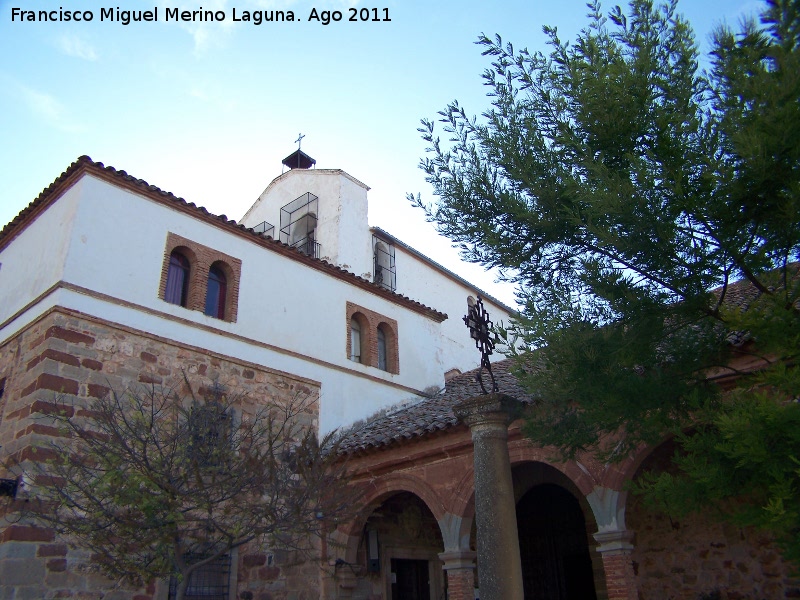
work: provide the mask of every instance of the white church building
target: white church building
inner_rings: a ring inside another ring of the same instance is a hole
[[[198,381],[213,381],[256,397],[302,386],[318,396],[317,425],[321,434],[353,424],[389,407],[429,397],[444,387],[446,378],[476,367],[480,358],[461,318],[467,309],[467,298],[481,293],[475,287],[385,231],[368,225],[368,185],[342,170],[314,168],[315,161],[299,149],[284,160],[285,171],[273,180],[239,222],[217,215],[136,178],[84,156],[77,160],[0,232],[0,452],[23,463],[32,447],[47,440],[48,433],[34,423],[43,406],[58,393],[90,398],[136,383],[167,385],[185,370]],[[0,522],[0,597],[38,597],[59,592],[60,578],[72,556],[43,531],[10,521]],[[482,293],[493,319],[507,321],[512,309]]]
[[[320,549],[319,561],[297,561],[284,552],[243,545],[203,572],[203,583],[190,583],[189,600],[470,600],[480,597],[480,569],[476,562],[474,446],[469,427],[455,417],[452,406],[482,394],[472,371],[481,360],[463,320],[469,297],[479,295],[494,322],[508,321],[513,311],[387,232],[369,225],[368,185],[342,170],[315,168],[315,161],[299,150],[283,161],[287,169],[272,181],[239,222],[232,221],[120,171],[82,156],[0,231],[0,457],[14,468],[0,467],[0,599],[172,600],[168,582],[157,580],[138,590],[116,586],[92,572],[90,554],[59,539],[53,531],[19,518],[19,503],[26,501],[25,465],[39,460],[35,451],[60,434],[46,423],[56,396],[68,396],[80,405],[135,384],[167,386],[188,377],[192,385],[218,384],[252,399],[290,400],[296,393],[312,399],[317,409],[307,420],[322,433],[351,426],[341,441],[352,484],[365,491],[350,523],[340,523]],[[506,431],[525,599],[603,600],[800,597],[800,583],[768,535],[751,529],[725,526],[710,511],[675,521],[628,494],[629,483],[650,468],[662,468],[672,454],[668,441],[609,465],[586,453],[569,460],[526,439],[517,420]],[[519,400],[531,400],[515,376],[511,360],[493,363],[500,391]]]

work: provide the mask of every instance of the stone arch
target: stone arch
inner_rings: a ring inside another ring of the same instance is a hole
[[[580,478],[576,482],[566,471],[575,471],[565,468],[565,464],[554,464],[541,459],[538,460],[512,461],[512,475],[514,486],[515,503],[519,501],[525,493],[537,485],[544,484],[552,484],[560,486],[572,494],[578,500],[587,522],[587,526],[597,526],[597,518],[587,496],[595,488],[590,486],[588,492],[584,491],[587,484],[584,478]],[[581,474],[584,473],[578,469]]]
[[[355,559],[362,531],[368,519],[378,506],[384,501],[397,493],[406,492],[412,493],[420,499],[431,512],[440,525],[446,514],[444,504],[430,485],[415,477],[404,474],[394,474],[375,482],[371,485],[364,495],[361,502],[362,506],[353,520],[345,526],[339,528],[339,537],[344,536],[346,540],[345,560],[352,563]]]
[[[512,470],[517,464],[530,463],[541,463],[549,466],[563,474],[581,495],[585,496],[591,492],[597,484],[596,480],[584,466],[575,461],[555,462],[552,456],[547,450],[535,447],[527,444],[514,444],[509,447],[509,454]]]
[[[632,480],[642,465],[655,451],[666,443],[673,439],[673,435],[667,435],[655,444],[651,445],[641,445],[628,457],[619,463],[608,465],[606,471],[603,476],[601,484],[606,487],[619,490],[623,488],[625,482]]]
[[[474,518],[475,510],[474,485],[474,470],[471,466],[465,473],[454,488],[450,497],[451,502],[449,504],[450,511],[454,514],[463,517],[467,517]]]
[[[411,577],[415,586],[422,585],[429,589],[432,598],[439,598],[445,589],[445,575],[442,569],[440,556],[445,550],[446,538],[456,524],[445,512],[443,504],[434,490],[423,481],[405,474],[398,474],[377,481],[368,485],[357,516],[349,523],[338,529],[332,537],[335,544],[339,544],[335,557],[328,556],[329,564],[335,564],[332,581],[342,590],[359,588],[359,593],[379,594],[384,598],[390,591],[395,594],[395,581],[389,577],[389,573],[414,571],[415,575],[424,574],[424,578]],[[408,578],[397,576],[397,586],[408,585]],[[397,593],[405,593],[399,586]]]
[[[585,489],[593,491],[593,479],[579,463],[553,463],[548,461],[541,450],[532,448],[532,453],[518,452],[517,458],[526,454],[529,459],[535,456],[539,460],[516,460],[512,462],[512,476],[520,537],[520,549],[526,593],[546,593],[548,585],[567,586],[558,588],[560,594],[568,593],[567,597],[578,597],[585,593],[588,599],[592,593],[605,592],[606,580],[602,558],[596,550],[593,534],[598,530],[598,517]],[[536,574],[541,565],[561,565],[557,571],[567,567],[569,575],[560,584],[548,566],[541,574]],[[542,542],[568,522],[568,528],[554,537],[555,544]],[[537,511],[531,509],[534,503],[551,516],[543,520]],[[528,588],[538,581],[540,587]],[[555,505],[549,500],[560,498]],[[575,586],[582,587],[576,592]]]

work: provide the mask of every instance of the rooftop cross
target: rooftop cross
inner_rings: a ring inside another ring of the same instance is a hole
[[[306,136],[303,134],[298,134],[298,136],[297,140],[294,141],[297,143],[298,143],[298,151],[299,149],[300,151],[302,139]]]

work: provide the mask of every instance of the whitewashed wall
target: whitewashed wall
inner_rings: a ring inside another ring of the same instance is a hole
[[[369,187],[341,170],[333,169],[293,169],[274,179],[239,222],[248,227],[254,227],[265,220],[276,227],[275,237],[279,238],[281,208],[307,192],[318,196],[318,226],[316,235],[321,247],[320,257],[355,274],[367,276],[371,273],[370,240],[368,233],[368,208],[367,193]]]
[[[4,323],[28,303],[62,279],[72,233],[72,229],[78,207],[82,184],[80,181],[76,186],[67,191],[51,209],[40,215],[27,227],[23,234],[15,239],[0,252],[0,324]]]
[[[419,301],[447,314],[449,318],[443,322],[441,328],[441,361],[445,372],[456,369],[462,372],[476,368],[480,363],[480,355],[463,320],[463,316],[467,313],[467,296],[477,297],[480,290],[451,275],[399,245],[395,245],[397,292]],[[483,295],[483,304],[494,324],[509,323],[510,313],[508,307]],[[504,358],[499,350],[491,359],[496,360]]]
[[[387,406],[414,396],[414,391],[443,384],[443,367],[440,360],[440,325],[425,316],[262,247],[253,242],[168,207],[87,175],[71,191],[47,210],[39,228],[29,227],[0,255],[0,262],[21,263],[4,272],[4,295],[17,298],[16,307],[30,302],[39,290],[59,279],[93,292],[88,294],[62,290],[57,297],[58,304],[141,330],[319,381],[322,385],[321,430],[326,431],[349,424]],[[237,323],[229,323],[163,301],[158,294],[165,244],[168,231],[242,260]],[[346,354],[346,304],[347,300],[397,320],[401,371],[397,375],[349,361]],[[38,240],[49,222],[66,224],[61,242],[37,250]],[[0,330],[1,343],[47,308],[43,305],[32,307],[20,320]],[[63,261],[67,257],[62,276],[50,265]],[[33,264],[43,265],[48,276],[39,278]]]
[[[340,266],[371,281],[374,273],[372,242],[372,233],[368,225],[368,187],[341,170],[319,169],[295,169],[274,179],[241,221],[251,228],[264,220],[277,223],[279,208],[309,190],[319,197],[320,220],[317,234],[322,247],[322,256]],[[400,245],[395,244],[397,292],[432,308],[447,313],[449,317],[442,325],[439,358],[445,372],[455,369],[465,371],[476,367],[480,362],[480,357],[462,319],[467,309],[467,295],[477,296],[477,289]],[[484,304],[494,322],[509,322],[509,308],[484,296]],[[492,359],[504,358],[498,353]]]

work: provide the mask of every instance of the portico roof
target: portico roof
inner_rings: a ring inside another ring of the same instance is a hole
[[[449,380],[441,391],[434,396],[369,419],[365,423],[350,430],[340,442],[340,452],[347,454],[355,454],[417,438],[460,426],[453,412],[453,406],[458,402],[484,393],[475,378],[478,368],[456,376]],[[514,362],[511,358],[493,363],[492,368],[501,393],[509,395],[523,402],[531,402],[531,397],[524,390],[513,372]],[[484,372],[484,379],[488,378]]]

